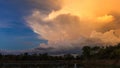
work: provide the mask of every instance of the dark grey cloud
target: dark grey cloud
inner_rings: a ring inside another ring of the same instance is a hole
[[[4,4],[1,6],[0,7],[4,7],[8,9],[12,9],[16,11],[23,12],[26,14],[31,12],[31,11],[36,9],[42,11],[40,12],[48,13],[54,10],[58,10],[61,9],[61,0],[11,0],[13,1],[9,0],[0,0],[0,4],[5,3],[7,4]],[[9,8],[4,6],[11,6]]]
[[[35,9],[37,9],[43,12],[49,13],[50,12],[54,10],[58,10],[61,9],[61,0],[27,0],[31,6]]]

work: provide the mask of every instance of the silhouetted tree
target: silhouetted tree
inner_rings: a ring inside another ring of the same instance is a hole
[[[70,54],[66,54],[65,56],[64,54],[64,59],[67,60],[74,60],[74,56]]]
[[[2,58],[2,54],[0,52],[0,61]]]
[[[83,55],[84,59],[86,59],[90,58],[91,48],[88,46],[84,46],[82,49],[83,53],[82,51],[82,57]]]

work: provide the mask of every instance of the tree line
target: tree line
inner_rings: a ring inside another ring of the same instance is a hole
[[[26,60],[24,61],[29,60],[35,61],[46,60],[74,60],[75,58],[73,55],[69,54],[67,54],[63,56],[53,56],[46,54],[48,53],[40,54],[35,54],[23,53],[25,54],[15,55],[4,55],[0,54],[0,60],[7,60],[5,61],[10,60],[8,61],[13,60],[17,60],[15,61],[19,60],[23,61]]]
[[[96,46],[91,47],[89,46],[84,46],[82,49],[82,54],[75,56],[71,54],[67,54],[60,56],[62,55],[57,56],[53,56],[46,53],[42,54],[32,54],[26,53],[18,55],[4,55],[0,54],[0,60],[17,60],[15,61],[22,60],[20,61],[27,60],[33,61],[48,60],[53,60],[51,61],[56,60],[84,60],[99,59],[120,59],[120,44],[119,44],[115,46],[108,46],[104,47]]]
[[[113,46],[108,46],[104,47],[96,46],[92,47],[86,46],[82,48],[83,51],[81,57],[80,55],[81,59],[120,59],[120,44],[117,45]]]

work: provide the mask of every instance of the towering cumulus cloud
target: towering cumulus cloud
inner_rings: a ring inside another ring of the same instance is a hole
[[[120,8],[118,7],[120,2],[119,0],[91,0],[68,0],[44,0],[46,1],[38,0],[32,0],[30,1],[35,3],[37,8],[34,9],[32,14],[27,17],[26,20],[28,25],[33,31],[39,35],[39,39],[40,38],[47,40],[48,40],[48,44],[40,44],[40,48],[48,48],[54,51],[65,50],[70,50],[80,48],[85,45],[99,45],[103,46],[104,45],[115,45],[119,43],[120,43],[120,21]]]

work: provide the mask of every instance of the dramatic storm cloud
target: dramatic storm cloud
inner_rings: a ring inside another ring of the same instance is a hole
[[[83,46],[88,45],[92,46],[95,45],[102,45],[100,46],[109,45],[115,45],[119,43],[120,43],[120,21],[120,8],[118,7],[120,2],[119,0],[91,0],[68,0],[45,0],[44,2],[41,0],[33,0],[35,1],[30,0],[35,3],[38,8],[33,9],[32,11],[33,13],[25,18],[26,21],[28,26],[36,33],[40,36],[37,36],[41,39],[43,39],[48,40],[48,44],[40,44],[39,48],[50,48],[50,50],[53,49],[53,51],[62,50],[70,50],[80,48]]]

